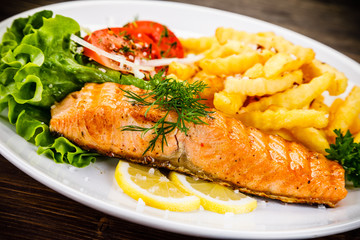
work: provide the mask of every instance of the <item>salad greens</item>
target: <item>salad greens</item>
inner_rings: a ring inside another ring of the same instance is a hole
[[[75,20],[59,15],[53,16],[51,11],[44,10],[26,18],[20,18],[15,20],[3,36],[0,46],[0,113],[6,109],[9,122],[15,125],[17,134],[39,147],[38,154],[45,154],[58,163],[68,163],[77,167],[83,167],[95,161],[97,154],[83,150],[63,137],[54,137],[49,131],[50,108],[54,103],[61,100],[70,93],[81,89],[86,82],[115,82],[125,84],[132,84],[141,88],[148,88],[146,82],[131,75],[124,75],[117,71],[112,70],[96,63],[90,62],[77,51],[77,46],[70,39],[71,34],[80,35],[80,26]]]

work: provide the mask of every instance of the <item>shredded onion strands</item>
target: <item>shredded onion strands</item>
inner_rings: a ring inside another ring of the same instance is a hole
[[[77,43],[82,46],[87,48],[95,52],[100,55],[104,56],[117,62],[119,62],[119,68],[125,71],[129,71],[129,69],[125,68],[124,69],[124,65],[130,67],[135,76],[139,78],[143,78],[144,74],[140,70],[151,72],[154,71],[154,67],[169,65],[172,62],[177,62],[181,63],[186,64],[192,63],[198,61],[204,57],[203,55],[191,55],[185,58],[167,58],[148,60],[143,60],[135,59],[135,62],[128,61],[124,56],[116,54],[112,54],[101,49],[84,40],[76,35],[72,34],[70,37],[71,40]]]
[[[128,66],[133,69],[135,69],[147,71],[152,71],[155,69],[152,67],[146,66],[142,66],[138,64],[136,64],[127,60],[126,60],[124,56],[112,54],[105,51],[91,44],[79,37],[73,34],[72,34],[70,38],[73,41],[101,55],[120,63]],[[127,70],[129,69],[125,69],[123,70]]]

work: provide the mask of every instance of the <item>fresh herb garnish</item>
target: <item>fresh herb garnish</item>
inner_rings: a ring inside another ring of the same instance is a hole
[[[177,46],[177,42],[175,41],[170,44],[170,48],[176,48]]]
[[[343,167],[345,171],[346,179],[349,181],[353,182],[354,187],[360,187],[360,143],[355,143],[352,135],[349,130],[348,130],[344,136],[339,129],[334,130],[334,132],[337,136],[334,144],[330,144],[330,148],[325,151],[329,153],[326,157],[331,160],[334,160],[340,163]]]
[[[160,52],[160,56],[163,57],[165,57],[165,54],[164,56],[165,52],[166,51],[162,50]]]
[[[120,49],[118,50],[125,54],[128,53],[134,53],[134,51],[129,47],[125,45],[122,45]]]
[[[152,45],[150,42],[148,50],[149,53],[148,56],[149,59],[152,59]]]
[[[159,47],[160,46],[163,38],[166,37],[164,38],[168,38],[169,36],[168,28],[167,27],[163,25],[164,28],[163,29],[161,33],[160,38],[158,42]]]
[[[120,31],[119,34],[119,36],[122,36],[124,40],[130,40],[128,41],[132,40],[131,37],[131,35],[126,32],[128,31]]]
[[[123,90],[126,94],[125,96],[132,99],[132,103],[143,105],[148,107],[145,113],[145,118],[151,108],[159,109],[165,111],[165,115],[161,118],[151,127],[142,127],[135,125],[130,125],[123,127],[122,131],[137,131],[142,132],[143,135],[150,131],[155,137],[149,142],[149,145],[144,152],[143,155],[148,151],[153,151],[157,141],[161,140],[162,151],[165,143],[167,145],[166,135],[177,129],[187,134],[188,130],[187,123],[202,124],[207,124],[200,118],[205,117],[210,117],[209,115],[212,111],[207,111],[207,106],[199,102],[204,98],[201,98],[200,93],[208,86],[201,81],[190,83],[186,81],[178,81],[174,79],[163,77],[163,72],[160,72],[149,79],[152,86],[150,90],[140,95],[131,91]],[[178,117],[176,122],[167,121],[168,114],[172,111],[177,113]]]
[[[161,57],[168,57],[169,54],[172,49],[172,48],[176,48],[177,46],[177,42],[175,42],[177,41],[173,42],[167,45],[171,46],[169,48],[168,47],[166,51],[163,50],[161,51],[160,52]]]

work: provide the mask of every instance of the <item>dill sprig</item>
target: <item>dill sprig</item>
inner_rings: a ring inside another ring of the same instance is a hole
[[[172,78],[163,77],[163,72],[159,72],[150,78],[150,90],[140,95],[131,91],[123,90],[126,94],[124,95],[131,100],[132,103],[147,106],[144,116],[146,117],[151,108],[159,109],[165,112],[164,116],[157,121],[152,127],[143,127],[135,125],[129,125],[122,128],[122,131],[139,131],[144,135],[150,131],[155,136],[149,143],[149,145],[144,152],[143,155],[148,151],[152,151],[155,147],[157,141],[160,140],[162,151],[167,143],[166,135],[177,129],[187,134],[189,129],[186,123],[203,124],[207,124],[200,118],[205,117],[210,117],[209,115],[212,111],[205,110],[209,107],[199,101],[206,99],[201,98],[200,93],[208,86],[201,81],[196,81],[192,83],[185,81],[178,81]],[[176,122],[172,122],[167,120],[168,115],[172,111],[176,112],[178,117]]]
[[[353,182],[354,187],[360,187],[360,143],[355,143],[352,135],[348,129],[344,136],[339,129],[335,129],[334,132],[337,136],[334,144],[330,144],[330,149],[326,149],[326,152],[329,153],[326,157],[331,160],[334,160],[340,163],[343,167],[345,171],[345,175],[347,180]]]

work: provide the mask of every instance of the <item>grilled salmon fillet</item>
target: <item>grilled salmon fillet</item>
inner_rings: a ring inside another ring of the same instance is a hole
[[[196,125],[188,123],[189,130],[187,134],[176,130],[167,135],[168,144],[162,151],[160,142],[156,145],[154,150],[143,154],[153,136],[150,132],[144,135],[140,132],[128,131],[122,131],[123,126],[136,125],[144,127],[151,126],[164,115],[163,111],[153,108],[144,116],[147,107],[131,103],[121,89],[129,90],[141,94],[143,90],[130,86],[121,85],[114,83],[105,83],[101,84],[89,83],[82,90],[68,95],[64,100],[53,107],[51,113],[50,130],[64,136],[84,149],[93,150],[105,155],[118,157],[139,163],[146,164],[156,167],[163,167],[217,182],[238,189],[243,192],[292,203],[325,204],[332,207],[347,195],[345,187],[344,170],[338,163],[327,159],[321,154],[309,150],[302,145],[294,142],[289,142],[278,136],[266,134],[252,127],[244,126],[239,120],[225,116],[220,112],[213,112],[212,117],[203,119],[207,124]],[[168,121],[176,121],[177,115],[173,111],[168,117]]]

